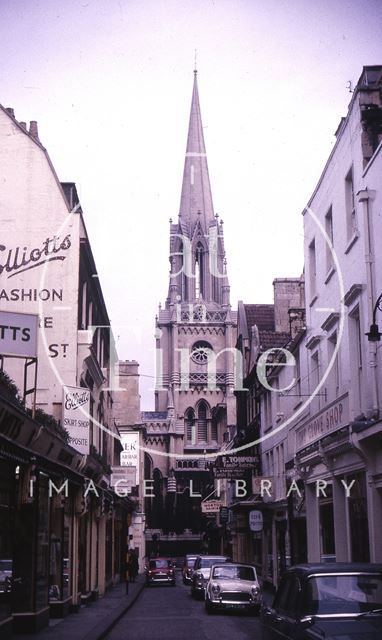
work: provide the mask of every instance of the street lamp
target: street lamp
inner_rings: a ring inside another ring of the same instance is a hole
[[[370,326],[370,330],[364,334],[368,336],[368,341],[372,342],[376,342],[380,341],[382,334],[379,330],[378,324],[376,322],[376,316],[377,310],[382,311],[382,306],[381,308],[382,300],[382,295],[381,293],[375,304],[373,311],[373,321]]]

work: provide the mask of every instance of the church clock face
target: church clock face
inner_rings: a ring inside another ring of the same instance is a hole
[[[212,346],[206,341],[196,341],[193,346],[191,353],[191,357],[194,362],[198,364],[207,364],[210,359],[213,352]]]

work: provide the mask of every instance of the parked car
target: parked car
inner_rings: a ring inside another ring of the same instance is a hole
[[[211,555],[199,556],[195,560],[191,584],[191,593],[192,597],[204,597],[205,593],[205,587],[209,578],[211,567],[215,564],[228,562],[231,559],[225,556]]]
[[[191,583],[194,565],[197,555],[186,555],[184,559],[183,565],[182,568],[182,573],[183,583],[185,584],[189,584]]]
[[[323,563],[298,565],[287,570],[282,579],[271,607],[263,608],[261,618],[262,640],[305,640],[309,639],[332,640],[341,638],[349,640],[380,640],[382,636],[382,565],[353,563]]]
[[[153,558],[149,560],[145,570],[146,576],[146,585],[148,586],[152,584],[168,584],[175,586],[176,582],[175,575],[175,570],[173,566],[172,560],[165,558]]]
[[[205,608],[208,613],[212,613],[214,610],[223,609],[238,609],[250,611],[258,614],[261,608],[262,600],[261,592],[255,568],[250,565],[235,563],[226,563],[224,564],[214,564],[211,569],[210,576],[206,586]]]
[[[12,559],[0,559],[0,593],[10,592],[12,583]]]

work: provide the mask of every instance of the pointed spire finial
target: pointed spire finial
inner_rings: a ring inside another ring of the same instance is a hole
[[[195,49],[194,52],[194,75],[198,74],[197,73],[197,49]]]

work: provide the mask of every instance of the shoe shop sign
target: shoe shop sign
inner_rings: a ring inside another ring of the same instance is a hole
[[[89,440],[90,422],[89,418],[90,406],[90,391],[81,387],[72,387],[66,386],[63,388],[62,417],[62,424],[69,434],[69,444],[83,455],[89,454]]]

